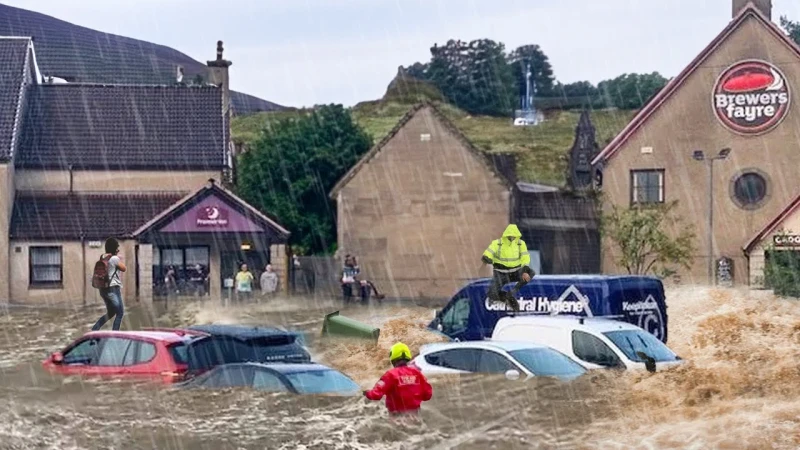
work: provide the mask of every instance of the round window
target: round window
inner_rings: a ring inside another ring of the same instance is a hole
[[[745,172],[738,176],[733,183],[733,197],[740,206],[748,209],[758,207],[767,196],[767,180],[763,175],[757,172]]]

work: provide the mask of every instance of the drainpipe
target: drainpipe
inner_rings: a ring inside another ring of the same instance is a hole
[[[71,163],[68,167],[69,173],[69,193],[73,193],[73,166]]]
[[[86,265],[85,238],[82,232],[81,233],[80,238],[82,250],[82,273],[83,271],[82,280],[82,302],[83,306],[86,306],[86,292],[87,294],[86,285],[87,278]]]

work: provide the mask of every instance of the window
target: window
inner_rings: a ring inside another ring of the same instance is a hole
[[[131,345],[133,341],[129,339],[117,338],[103,338],[103,343],[101,352],[97,364],[101,366],[124,366],[126,353]]]
[[[509,370],[519,370],[518,367],[504,356],[496,352],[489,350],[479,350],[478,372],[485,373],[504,373]]]
[[[425,359],[429,363],[441,367],[472,372],[477,372],[480,357],[479,350],[475,349],[454,349],[452,350],[446,350],[427,355]]]
[[[188,364],[188,346],[183,343],[178,343],[168,347],[169,352],[173,360],[177,364]]]
[[[653,335],[643,330],[620,330],[603,333],[610,340],[625,354],[628,359],[637,362],[646,362],[637,354],[641,352],[652,358],[657,362],[678,360],[677,355]]]
[[[442,315],[442,331],[447,335],[454,334],[462,331],[467,328],[470,311],[470,302],[469,298],[460,298]]]
[[[744,209],[755,209],[761,206],[768,194],[768,182],[765,175],[755,170],[751,169],[743,172],[734,178],[731,188],[731,194],[732,198],[737,205]]]
[[[635,170],[631,171],[631,204],[643,204],[664,203],[664,169],[657,169],[655,170]]]
[[[68,365],[76,364],[89,365],[96,361],[99,347],[99,339],[87,339],[80,342],[63,354],[63,364]]]
[[[565,355],[555,350],[548,348],[529,349],[514,350],[508,353],[529,370],[536,376],[552,376],[568,378],[582,375],[586,370],[580,365]]]
[[[59,246],[50,246],[46,247],[29,247],[29,282],[31,286],[60,286],[62,283],[62,248]]]
[[[254,375],[253,382],[253,388],[264,391],[279,392],[286,391],[288,390],[286,386],[279,377],[265,370],[257,370]],[[295,385],[299,392],[303,392],[303,383],[301,382]]]
[[[153,252],[153,282],[156,288],[154,292],[157,295],[165,295],[168,293],[164,290],[165,280],[167,270],[170,266],[174,267],[176,281],[180,287],[196,273],[196,266],[200,265],[205,274],[208,272],[210,263],[210,250],[208,246],[202,246],[182,247],[176,246],[174,247],[154,247]],[[185,289],[179,289],[179,295],[191,295],[196,293],[196,289],[183,288]]]
[[[343,374],[335,370],[316,370],[314,371],[286,373],[286,377],[297,391],[302,394],[333,393],[355,393],[359,392],[360,388],[355,382]]]
[[[135,364],[140,364],[145,363],[150,361],[154,358],[156,354],[156,350],[155,346],[151,343],[147,342],[139,342],[138,344],[137,355],[136,359]]]
[[[254,375],[254,371],[252,367],[240,366],[234,366],[230,367],[222,367],[208,376],[202,383],[203,386],[214,387],[235,387],[250,386]]]
[[[588,333],[575,330],[572,334],[573,353],[581,360],[594,364],[607,367],[611,367],[622,366],[622,363],[618,356],[600,339]]]

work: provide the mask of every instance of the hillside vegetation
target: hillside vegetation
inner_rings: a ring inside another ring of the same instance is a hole
[[[520,181],[534,182],[561,186],[565,183],[566,158],[574,139],[580,111],[553,111],[546,113],[546,122],[534,127],[516,127],[512,125],[512,119],[483,116],[472,116],[446,103],[441,103],[442,97],[436,88],[418,80],[411,82],[396,79],[389,85],[386,95],[380,100],[361,103],[352,108],[351,113],[358,124],[377,142],[389,132],[415,103],[424,100],[430,100],[439,104],[439,108],[467,137],[476,147],[488,152],[510,152],[518,155],[518,174]],[[262,113],[234,118],[232,125],[233,138],[237,143],[246,145],[258,138],[259,131],[282,118],[305,114],[308,110]],[[597,141],[601,148],[629,122],[635,111],[625,110],[596,110],[591,112],[591,119],[597,131]]]

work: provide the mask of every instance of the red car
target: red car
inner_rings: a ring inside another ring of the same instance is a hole
[[[182,380],[187,370],[187,344],[197,337],[206,336],[207,333],[193,330],[162,328],[152,328],[139,331],[95,331],[87,333],[60,352],[56,352],[43,362],[44,368],[54,374],[130,378],[176,383]]]

